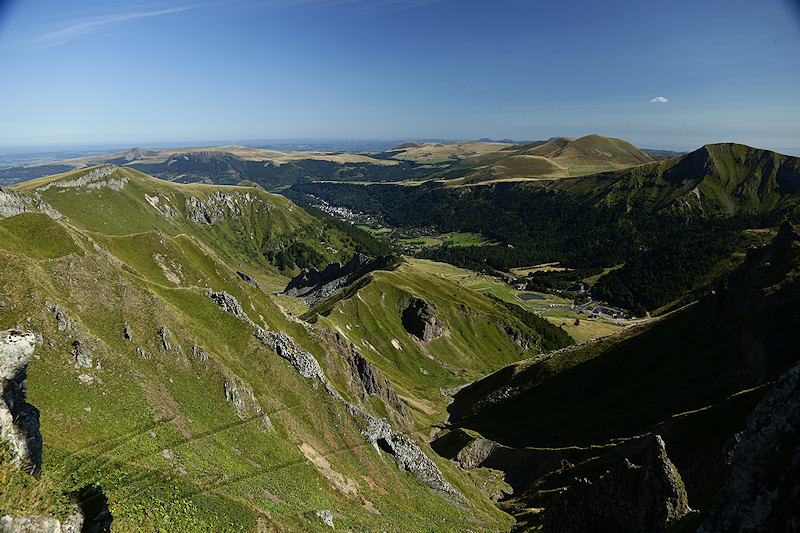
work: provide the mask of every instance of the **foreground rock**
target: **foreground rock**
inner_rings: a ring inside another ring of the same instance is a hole
[[[607,532],[658,532],[673,524],[691,511],[684,486],[679,473],[668,457],[662,437],[655,435],[640,467],[625,459],[624,463],[593,482],[586,479],[577,479],[573,485],[554,496],[545,509],[543,531],[548,533]]]
[[[443,336],[448,333],[448,329],[445,323],[443,322],[434,314],[433,307],[425,301],[419,298],[412,298],[408,305],[402,313],[402,323],[407,331],[421,340],[427,342]]]
[[[728,480],[710,514],[698,531],[705,533],[735,531],[800,531],[800,364],[785,373],[772,390],[763,399],[750,415],[746,428],[735,448],[730,461],[731,469]]]
[[[2,380],[2,395],[0,399],[0,439],[9,443],[15,455],[15,462],[28,472],[38,476],[41,468],[42,440],[39,428],[39,411],[25,400],[25,380],[28,363],[34,352],[36,337],[33,333],[14,330],[0,331],[0,380]]]

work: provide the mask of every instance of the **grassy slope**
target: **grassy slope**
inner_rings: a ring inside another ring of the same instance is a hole
[[[654,211],[672,210],[704,213],[710,215],[729,215],[735,212],[758,213],[797,205],[797,194],[800,190],[800,159],[742,145],[728,143],[708,145],[683,156],[639,166],[633,169],[589,176],[580,179],[555,181],[550,186],[589,198],[598,204],[623,205],[631,209]]]
[[[537,143],[520,147],[514,150],[509,149],[465,159],[451,166],[437,175],[441,178],[450,180],[451,185],[468,184],[501,180],[518,180],[528,178],[544,179],[578,176],[636,166],[654,161],[653,157],[623,140],[594,135],[590,135],[577,139],[560,137],[544,143]]]
[[[299,531],[325,528],[313,514],[319,509],[333,510],[337,527],[415,531],[507,528],[508,518],[492,506],[464,476],[439,459],[446,478],[468,497],[469,504],[457,506],[435,494],[369,447],[342,405],[301,377],[285,361],[256,342],[244,323],[218,309],[203,293],[208,287],[235,295],[253,320],[265,327],[288,332],[332,373],[337,362],[304,326],[286,317],[266,294],[240,281],[233,267],[246,260],[249,274],[274,286],[281,278],[248,244],[249,232],[262,232],[268,241],[318,234],[317,249],[335,259],[329,248],[347,251],[313,219],[284,199],[251,189],[179,185],[157,181],[127,168],[116,172],[130,179],[122,191],[51,188],[38,194],[67,217],[67,223],[28,213],[0,221],[0,231],[16,238],[0,240],[0,294],[0,330],[20,324],[43,334],[44,341],[29,369],[29,401],[40,409],[45,448],[43,465],[63,491],[98,482],[108,496],[117,530],[253,530],[259,525]],[[180,218],[168,219],[144,202],[143,195],[157,193],[181,213],[186,195],[204,196],[216,190],[253,193],[279,208],[204,227]],[[223,381],[234,376],[245,382],[276,428],[269,433],[252,413],[241,420],[224,396]],[[358,493],[347,495],[336,489],[298,450],[305,442],[325,456],[334,470],[354,482]],[[52,314],[45,309],[46,298],[60,303],[76,323],[76,331],[58,331]],[[99,368],[77,368],[70,350],[77,337]],[[18,186],[20,194],[30,194],[49,179]],[[165,350],[157,333],[165,325],[173,348]],[[191,357],[194,344],[211,356],[208,363]],[[133,338],[127,342],[121,333],[127,323]],[[142,347],[150,358],[139,358],[135,348]],[[80,374],[93,377],[90,384],[80,382]],[[341,390],[347,397],[357,398],[352,391]]]
[[[399,395],[415,399],[408,406],[416,411],[417,429],[427,432],[431,425],[441,423],[446,416],[445,409],[450,399],[440,391],[463,385],[504,365],[531,354],[514,343],[503,329],[503,324],[510,324],[536,341],[539,333],[525,325],[502,307],[483,295],[428,272],[411,260],[392,272],[376,272],[371,275],[371,281],[354,295],[337,303],[328,315],[319,318],[319,323],[337,331],[359,347],[363,355],[379,368],[393,384]],[[419,297],[434,306],[436,315],[449,326],[450,333],[427,344],[405,331],[400,316],[411,297]]]

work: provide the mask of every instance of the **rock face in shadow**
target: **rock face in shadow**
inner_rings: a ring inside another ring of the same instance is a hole
[[[432,306],[420,298],[412,298],[408,306],[402,311],[402,323],[407,331],[421,340],[427,342],[445,335],[449,331],[445,323],[443,322],[434,314]]]
[[[573,485],[554,496],[545,509],[543,531],[550,533],[575,533],[588,531],[601,532],[658,532],[673,524],[691,511],[684,486],[679,473],[667,456],[664,443],[660,436],[655,435],[640,467],[627,460],[596,480],[577,479]]]
[[[800,531],[800,364],[785,373],[770,392],[764,397],[749,417],[746,428],[735,447],[730,462],[731,469],[728,479],[708,517],[698,531],[704,533],[736,531]]]
[[[308,305],[312,306],[346,286],[351,275],[369,263],[371,258],[357,252],[347,263],[338,262],[329,264],[321,271],[314,269],[304,269],[294,278],[290,281],[284,291],[284,295],[298,298]]]
[[[28,362],[33,355],[36,337],[33,333],[20,331],[11,329],[0,333],[0,380],[2,380],[2,395],[0,399],[0,439],[9,443],[16,456],[16,461],[23,469],[32,474],[38,475],[41,469],[42,439],[39,428],[39,411],[25,400],[25,380]]]

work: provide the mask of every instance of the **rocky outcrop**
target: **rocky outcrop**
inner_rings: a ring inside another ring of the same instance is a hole
[[[334,528],[333,515],[330,510],[321,510],[316,512],[316,516],[322,521],[322,523],[331,528]]]
[[[45,300],[45,307],[52,313],[53,313],[58,331],[74,331],[74,326],[73,322],[68,315],[65,309],[58,304],[49,300]]]
[[[16,195],[1,188],[0,189],[0,217],[8,217],[29,211],[22,199]]]
[[[0,399],[0,439],[9,443],[15,455],[15,462],[25,470],[35,475],[39,474],[41,467],[42,439],[39,428],[39,411],[33,406],[27,403],[25,397],[25,380],[28,363],[34,352],[36,337],[33,333],[14,330],[0,331],[0,381],[2,385],[2,395]]]
[[[222,292],[207,291],[206,295],[214,301],[222,310],[231,313],[239,318],[246,319],[249,323],[249,319],[236,298],[223,291]]]
[[[185,204],[185,217],[199,224],[209,225],[226,218],[242,216],[248,213],[253,207],[269,211],[277,208],[272,205],[249,193],[224,193],[216,191],[205,199],[201,200],[193,196],[186,199]]]
[[[433,307],[425,301],[419,298],[412,298],[407,306],[402,313],[402,323],[407,331],[421,340],[427,342],[446,335],[449,331],[445,323],[440,320],[433,312]]]
[[[461,496],[444,478],[441,472],[434,462],[426,456],[419,446],[411,440],[393,430],[387,420],[383,418],[378,419],[362,411],[347,403],[348,410],[354,417],[362,419],[366,424],[362,429],[362,433],[378,453],[384,452],[392,456],[399,467],[414,475],[417,479],[431,488],[445,494]]]
[[[63,189],[83,187],[89,190],[102,188],[106,187],[117,191],[121,190],[127,182],[128,178],[123,176],[118,178],[103,179],[114,173],[119,168],[115,165],[108,164],[90,169],[74,179],[53,181],[41,187],[37,188],[37,191],[45,191],[51,188]]]
[[[244,281],[254,287],[260,290],[260,286],[257,281],[245,273],[241,271],[236,271],[236,274]]]
[[[297,346],[289,335],[283,332],[276,332],[266,331],[256,325],[254,335],[259,341],[278,355],[288,361],[298,372],[303,378],[316,378],[329,388],[329,383],[317,359],[310,353]]]
[[[193,358],[203,362],[207,362],[209,358],[207,354],[200,346],[194,345],[192,348],[192,354]]]
[[[223,384],[223,388],[226,399],[232,404],[237,413],[237,416],[242,420],[256,417],[260,418],[266,429],[273,430],[273,425],[268,415],[259,405],[252,390],[246,386],[241,379],[225,376]]]
[[[283,293],[284,295],[301,299],[306,305],[312,306],[327,297],[332,295],[347,285],[350,281],[350,276],[372,261],[366,256],[357,252],[347,263],[337,262],[328,264],[321,272],[315,269],[304,269],[294,278],[290,281]]]
[[[698,531],[702,533],[744,531],[760,532],[771,531],[800,531],[800,364],[786,372],[752,412],[731,457],[729,477],[709,515]]]
[[[574,483],[551,498],[544,511],[544,531],[548,533],[573,533],[589,531],[600,532],[658,532],[673,524],[691,511],[684,486],[679,473],[668,457],[662,438],[656,434],[653,438],[642,465],[638,466],[625,459],[623,463],[596,480],[576,479]]]
[[[504,324],[503,327],[504,330],[511,340],[521,348],[526,351],[530,350],[531,347],[530,342],[518,329],[510,325]]]
[[[75,340],[72,344],[73,347],[72,354],[75,360],[75,362],[79,367],[88,368],[93,368],[93,361],[90,355],[86,350],[79,340]]]
[[[151,196],[147,194],[144,195],[146,201],[154,208],[158,211],[164,216],[168,218],[177,218],[178,214],[167,201],[162,201],[158,195]]]
[[[409,419],[410,415],[408,409],[393,390],[390,383],[380,373],[357,349],[354,345],[346,340],[339,333],[326,329],[322,329],[322,339],[330,350],[335,350],[344,358],[349,368],[353,383],[364,399],[370,396],[377,396],[389,407],[395,410],[401,419]]]

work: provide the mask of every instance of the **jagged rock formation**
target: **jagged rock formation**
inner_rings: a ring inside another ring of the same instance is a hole
[[[344,357],[350,370],[353,381],[356,387],[360,392],[363,399],[371,395],[377,396],[388,406],[394,409],[398,414],[400,418],[407,419],[411,416],[408,409],[393,390],[390,383],[380,373],[357,349],[354,345],[346,340],[338,333],[327,329],[322,330],[323,341],[330,347],[334,349]]]
[[[690,512],[686,492],[679,473],[668,457],[662,438],[657,435],[652,438],[651,446],[640,467],[625,459],[623,464],[608,472],[593,482],[587,479],[576,479],[573,485],[554,496],[545,508],[543,531],[550,533],[573,533],[589,531],[600,532],[660,532]]]
[[[192,196],[186,199],[185,206],[185,217],[199,224],[210,225],[221,219],[245,215],[251,207],[256,206],[268,211],[275,209],[274,205],[265,202],[256,196],[249,193],[224,193],[217,191],[202,200]]]
[[[329,383],[319,363],[313,355],[297,346],[288,334],[281,332],[276,332],[266,331],[255,325],[254,335],[266,346],[275,352],[276,354],[285,359],[305,378],[316,378],[328,388],[330,387]]]
[[[0,331],[0,379],[2,383],[2,397],[0,397],[0,438],[10,444],[16,456],[15,462],[32,474],[38,474],[41,468],[42,438],[39,429],[39,411],[25,400],[25,380],[28,363],[34,352],[36,337],[33,333],[14,330]]]
[[[58,331],[70,331],[74,330],[74,325],[72,321],[65,310],[58,304],[49,300],[45,300],[45,306],[49,311],[53,313],[56,323]]]
[[[402,321],[405,328],[410,334],[414,335],[423,341],[427,342],[445,335],[449,332],[447,325],[443,322],[434,314],[432,306],[420,298],[412,298],[408,305],[402,312]]]
[[[208,361],[209,357],[206,353],[201,347],[194,345],[192,348],[192,355],[194,358],[204,362]]]
[[[347,263],[337,262],[328,264],[321,272],[315,269],[304,269],[294,278],[290,281],[283,293],[284,295],[298,298],[308,305],[312,306],[346,286],[351,275],[369,263],[371,258],[357,252]]]
[[[393,430],[385,418],[378,419],[362,411],[347,403],[348,411],[355,417],[363,419],[367,425],[362,429],[362,433],[378,453],[382,451],[392,455],[399,467],[415,476],[418,480],[435,490],[448,494],[460,497],[459,493],[445,480],[441,472],[432,460],[426,456],[414,442]]]
[[[59,189],[83,187],[88,190],[97,189],[106,187],[116,191],[120,191],[128,181],[127,177],[114,178],[102,180],[115,172],[119,168],[115,165],[108,165],[100,166],[89,170],[75,179],[67,180],[54,181],[36,189],[39,191],[45,191],[53,187]]]
[[[316,512],[316,516],[326,525],[334,529],[333,514],[328,510],[321,510]]]
[[[287,361],[306,379],[316,379],[323,385],[327,393],[336,399],[343,402],[351,416],[362,422],[361,432],[378,453],[385,452],[392,456],[399,467],[415,476],[418,480],[441,493],[463,498],[458,491],[449,484],[433,461],[425,455],[416,443],[394,431],[388,421],[384,418],[379,419],[359,409],[342,398],[331,385],[319,363],[313,355],[299,347],[290,336],[283,332],[266,331],[249,319],[236,298],[228,294],[209,291],[206,295],[210,298],[223,310],[237,316],[253,328],[253,335],[265,346]]]
[[[87,352],[81,343],[77,339],[72,343],[73,347],[72,355],[75,359],[75,363],[79,366],[85,368],[92,368],[93,364],[92,358]]]
[[[241,379],[225,376],[223,387],[226,400],[232,404],[236,411],[239,418],[243,420],[250,417],[261,417],[262,422],[269,431],[274,429],[271,421],[268,415],[259,405],[252,390],[245,385]]]
[[[737,531],[800,531],[800,364],[785,373],[770,392],[762,400],[749,417],[747,426],[735,447],[730,462],[731,469],[728,480],[710,514],[698,531],[702,533]]]
[[[260,287],[257,281],[245,273],[241,271],[236,271],[236,274],[244,281],[254,287],[258,289],[260,289]]]
[[[528,351],[530,348],[530,343],[528,339],[516,328],[507,324],[504,324],[503,328],[513,342],[521,347],[523,350]]]
[[[33,198],[25,197],[20,197],[0,187],[0,217],[8,217],[27,212],[31,212],[33,207],[52,218],[57,219],[63,218],[61,214],[51,206],[40,198],[38,192],[34,193]]]
[[[223,291],[224,292],[220,292],[209,291],[205,294],[210,298],[223,310],[248,321],[249,319],[236,298]]]
[[[0,217],[8,217],[29,211],[24,202],[17,196],[0,188]]]
[[[178,218],[178,213],[165,201],[162,202],[160,197],[157,195],[151,196],[145,193],[145,199],[151,206],[157,210],[163,215],[168,218]]]

